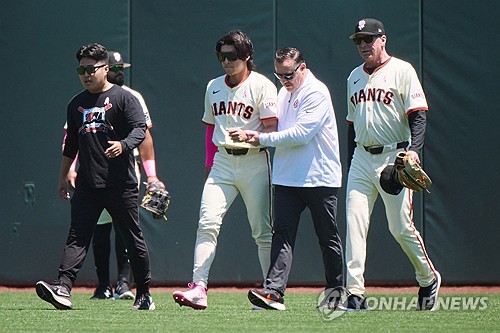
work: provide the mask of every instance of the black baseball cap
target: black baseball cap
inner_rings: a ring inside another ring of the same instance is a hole
[[[381,173],[379,181],[382,189],[387,193],[393,195],[398,195],[402,191],[403,187],[397,179],[397,175],[394,169],[394,164],[390,164],[385,167]]]
[[[122,57],[120,53],[115,51],[108,51],[108,56],[109,66],[121,65],[125,68],[129,67],[132,65],[129,63],[124,63]]]
[[[378,36],[385,35],[385,29],[383,23],[375,19],[371,18],[364,18],[366,19],[359,20],[355,27],[355,33],[348,38],[352,39],[356,37],[358,35],[376,35]]]

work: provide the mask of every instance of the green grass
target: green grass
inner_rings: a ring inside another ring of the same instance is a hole
[[[188,332],[260,332],[286,333],[291,332],[426,332],[500,332],[500,294],[446,294],[442,297],[487,297],[486,301],[487,307],[482,310],[472,310],[442,309],[433,313],[410,310],[377,310],[345,313],[341,316],[332,320],[325,320],[315,308],[318,295],[311,293],[290,293],[286,295],[287,311],[252,311],[245,293],[213,292],[209,293],[209,308],[203,311],[197,311],[174,304],[171,293],[163,292],[156,292],[153,288],[152,295],[157,307],[156,311],[129,311],[132,301],[91,301],[89,293],[73,293],[74,309],[66,311],[57,310],[47,303],[39,299],[34,292],[0,292],[0,332]],[[388,295],[376,294],[377,299],[387,296],[413,298],[413,294],[394,294]]]

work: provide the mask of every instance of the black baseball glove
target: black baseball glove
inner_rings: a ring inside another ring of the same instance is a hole
[[[146,186],[146,190],[140,206],[146,210],[150,211],[155,219],[163,219],[167,220],[166,213],[169,207],[171,197],[169,193],[162,182],[152,182],[150,183],[144,183]]]

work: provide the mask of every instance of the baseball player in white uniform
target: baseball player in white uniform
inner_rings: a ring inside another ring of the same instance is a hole
[[[428,107],[424,93],[414,68],[408,63],[389,55],[385,49],[387,38],[383,24],[377,20],[368,18],[359,21],[356,25],[354,34],[350,36],[365,62],[353,70],[347,79],[348,127],[349,158],[350,164],[348,176],[346,203],[347,212],[346,262],[347,266],[346,287],[348,291],[348,309],[366,309],[364,275],[366,255],[366,242],[372,210],[379,193],[384,203],[390,232],[400,245],[414,267],[419,286],[418,310],[435,310],[438,306],[437,299],[441,278],[428,256],[422,239],[413,222],[412,191],[406,188],[391,193],[387,193],[381,184],[381,174],[386,167],[395,161],[396,154],[403,150],[418,161],[420,152],[423,145]]]
[[[210,81],[207,87],[205,97],[205,110],[202,120],[207,126],[206,144],[207,152],[206,166],[209,171],[202,194],[199,220],[194,257],[193,278],[188,291],[175,291],[172,296],[178,304],[204,310],[207,306],[207,291],[209,271],[215,256],[218,235],[225,214],[239,193],[245,204],[253,237],[258,247],[258,256],[264,278],[270,265],[270,254],[272,235],[271,220],[270,154],[264,146],[256,147],[244,142],[234,143],[228,134],[228,130],[237,127],[250,130],[273,131],[277,130],[277,90],[273,83],[262,75],[254,71],[253,54],[253,43],[243,31],[230,31],[217,42],[216,47],[217,56],[226,74]]]

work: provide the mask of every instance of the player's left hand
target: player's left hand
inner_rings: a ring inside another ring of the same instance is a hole
[[[105,151],[106,156],[109,158],[115,158],[122,154],[122,146],[120,141],[109,141],[107,142],[111,145]]]
[[[148,176],[147,178],[147,182],[148,184],[152,183],[156,183],[157,182],[163,184],[159,179],[157,176]]]
[[[153,178],[152,177],[148,177],[148,183],[144,184],[146,185],[146,190],[152,192],[156,191],[158,189],[164,189],[166,188],[163,182],[161,182],[157,177],[156,179],[158,180],[149,182],[149,178]]]
[[[409,157],[413,158],[413,160],[420,164],[420,161],[418,153],[414,151],[410,150],[409,149],[406,153],[406,158],[411,158]]]
[[[247,138],[246,142],[251,144],[254,146],[258,146],[260,145],[259,136],[259,131],[247,130],[245,131]]]
[[[240,128],[228,128],[227,130],[229,135],[233,141],[234,142],[244,142],[247,140],[247,136],[245,132],[245,131]]]
[[[394,169],[397,175],[397,179],[400,184],[416,192],[424,190],[430,193],[428,189],[432,183],[432,181],[428,175],[425,172],[418,162],[413,159],[411,153],[410,155],[404,152],[399,152],[396,157],[394,164]]]
[[[155,181],[157,182],[145,183],[146,187],[146,193],[141,202],[141,207],[151,212],[154,219],[166,219],[166,212],[169,207],[171,197],[169,193],[166,189],[164,184],[160,181]]]

